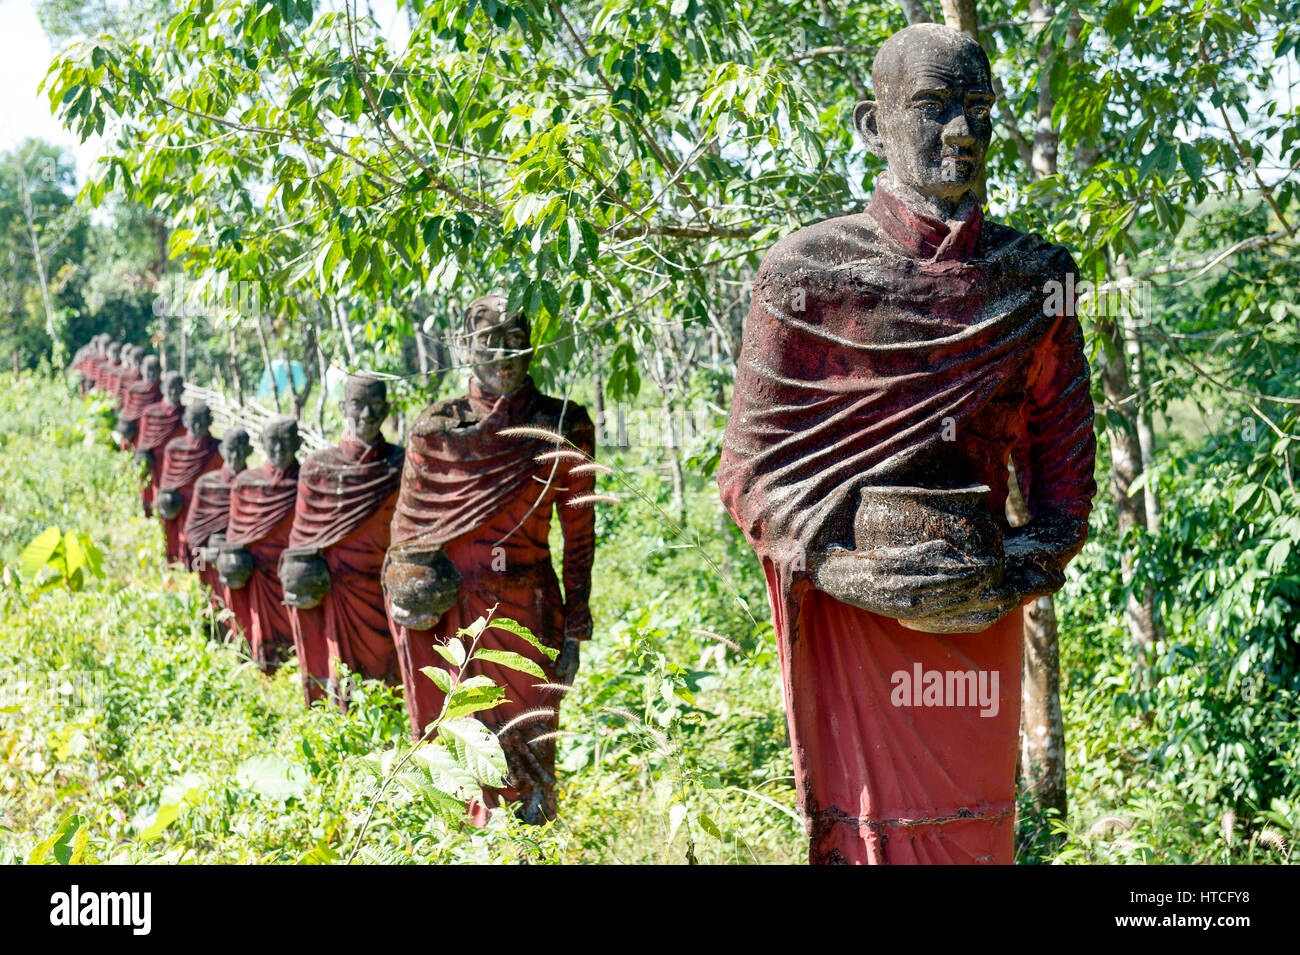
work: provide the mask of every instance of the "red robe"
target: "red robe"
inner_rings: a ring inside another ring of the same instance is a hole
[[[280,554],[288,544],[297,493],[299,469],[297,463],[283,471],[268,464],[239,473],[231,484],[229,520],[224,547],[244,547],[252,554],[254,569],[246,585],[238,591],[223,587],[223,596],[249,643],[252,657],[264,671],[270,672],[286,660],[293,647],[293,633],[278,571]]]
[[[117,402],[117,406],[120,411],[124,408],[130,390],[134,385],[143,381],[141,372],[128,366],[124,366],[113,381],[113,392]]]
[[[94,364],[97,360],[97,355],[92,345],[85,345],[78,353],[72,367],[79,375],[79,391],[83,396],[93,385],[93,372]]]
[[[148,478],[142,489],[142,505],[146,517],[152,516],[152,507],[158,491],[166,445],[172,440],[184,433],[183,416],[185,407],[180,404],[173,405],[164,400],[149,405],[140,416],[135,446],[137,450],[149,450],[153,452],[153,461],[150,467]]]
[[[991,487],[990,511],[1010,539],[1004,515],[1008,458],[1013,458],[1031,516],[1030,532],[1051,551],[1049,572],[1058,576],[1084,542],[1094,489],[1092,407],[1081,329],[1070,308],[1045,306],[1047,284],[1078,271],[1066,250],[984,219],[974,202],[945,224],[893,197],[883,175],[867,212],[821,222],[780,241],[766,257],[754,287],[718,475],[723,502],[763,562],[774,617],[799,797],[808,825],[812,862],[1012,862],[1022,633],[1021,614],[1015,609],[981,634],[918,633],[814,590],[806,568],[832,543],[850,547],[858,493],[865,484],[954,487],[977,483]],[[995,715],[975,705],[921,706],[894,697],[897,674],[911,675],[919,671],[997,673],[999,697]]]
[[[194,491],[194,484],[201,475],[218,469],[224,464],[219,454],[219,442],[210,435],[199,440],[187,432],[166,444],[159,484],[160,489],[173,489],[181,495],[182,509],[177,517],[164,520],[168,561],[178,561],[188,567],[193,556],[184,534],[185,521]]]
[[[345,436],[339,444],[311,453],[302,465],[289,551],[300,554],[320,553],[330,570],[330,587],[319,606],[309,609],[292,608],[291,621],[302,674],[304,695],[308,703],[327,694],[341,706],[347,703],[339,683],[336,661],[342,661],[352,672],[396,684],[399,670],[380,578],[405,451],[381,439],[369,446]]]
[[[563,644],[566,609],[587,606],[594,550],[594,509],[590,506],[571,507],[566,502],[594,490],[594,474],[569,472],[579,461],[569,458],[539,461],[537,455],[556,449],[554,442],[536,438],[497,437],[501,429],[527,425],[558,431],[589,455],[594,452],[594,429],[584,408],[539,394],[530,379],[512,395],[503,397],[487,392],[473,379],[467,396],[432,405],[422,413],[412,430],[393,530],[393,544],[441,545],[462,577],[456,603],[431,630],[420,631],[394,626],[413,735],[418,739],[442,708],[444,693],[420,670],[427,666],[448,667],[432,648],[496,607],[495,616],[519,621],[547,646],[559,649]],[[519,724],[502,738],[510,770],[510,788],[484,794],[486,803],[539,799],[549,817],[554,815],[555,739],[532,743],[533,738],[557,729],[559,696],[539,688],[536,676],[476,660],[466,669],[467,676],[484,675],[506,690],[507,701],[475,716],[494,731],[528,710],[546,707],[554,714]],[[515,651],[537,663],[551,680],[555,664],[519,636],[490,627],[480,637],[479,648]],[[564,595],[551,560],[548,537],[553,510],[557,510],[564,537]]]
[[[183,527],[184,537],[189,548],[195,552],[207,546],[215,534],[224,539],[229,523],[231,485],[237,474],[223,461],[219,469],[207,471],[196,480]],[[214,605],[220,602],[222,589],[214,563],[204,562],[193,567],[202,582],[209,588]]]
[[[96,370],[95,385],[98,390],[112,394],[112,387],[116,376],[124,366],[119,363],[112,362],[109,358],[105,357],[100,362]]]
[[[137,448],[140,434],[139,421],[149,406],[162,400],[162,392],[160,383],[141,380],[132,384],[125,393],[120,416],[120,421],[135,421],[137,426],[135,435],[130,441],[122,443],[122,451]]]

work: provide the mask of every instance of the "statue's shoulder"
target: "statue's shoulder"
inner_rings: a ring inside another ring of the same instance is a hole
[[[257,480],[256,476],[258,472],[262,470],[262,465],[257,468],[248,468],[236,474],[230,485],[233,491],[244,488]]]
[[[225,476],[220,469],[205,472],[197,480],[196,485],[208,488],[218,488],[227,486],[227,481]]]
[[[300,471],[310,467],[329,466],[339,455],[338,445],[334,444],[323,447],[310,452],[303,458],[300,464]]]
[[[594,434],[594,425],[586,407],[576,402],[538,393],[535,402],[534,422],[546,428],[557,431],[571,440],[580,438],[586,433]]]
[[[760,268],[759,276],[770,280],[783,275],[795,275],[832,268],[861,258],[879,243],[879,231],[872,217],[864,212],[830,218],[799,229],[781,239],[769,249]]]
[[[1003,223],[986,218],[982,227],[987,258],[995,260],[1008,260],[1028,274],[1060,275],[1069,272],[1078,273],[1078,267],[1070,251],[1064,246],[1052,243],[1036,232],[1023,232]]]

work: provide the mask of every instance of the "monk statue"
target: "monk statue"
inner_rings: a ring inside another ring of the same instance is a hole
[[[363,375],[353,375],[346,379],[341,407],[346,432],[338,444],[311,453],[302,464],[293,528],[280,567],[286,602],[292,606],[292,624],[307,703],[324,695],[340,707],[346,706],[350,691],[339,680],[338,663],[344,664],[351,672],[395,684],[401,679],[380,578],[404,457],[403,447],[387,443],[380,430],[390,410],[385,381]]]
[[[106,360],[106,349],[110,336],[106,333],[100,333],[92,337],[90,347],[81,362],[78,369],[82,379],[82,394],[96,389],[101,367]]]
[[[164,450],[170,441],[180,436],[184,430],[182,396],[185,383],[178,372],[168,371],[162,379],[162,399],[146,407],[140,417],[135,442],[135,460],[146,469],[142,480],[142,505],[146,517],[151,516],[160,484]]]
[[[723,502],[762,561],[774,617],[798,790],[814,863],[1011,863],[1013,855],[1023,602],[1060,589],[1066,564],[1082,548],[1095,489],[1093,416],[1082,332],[1068,296],[1077,267],[1066,249],[984,218],[986,149],[990,145],[994,96],[989,61],[975,40],[943,25],[921,24],[900,31],[883,43],[871,68],[875,101],[858,104],[852,121],[866,148],[886,162],[866,211],[813,224],[781,240],[769,251],[756,277],[718,474]],[[1013,463],[1032,520],[1013,531],[1005,518],[1009,461]]]
[[[130,450],[135,448],[139,430],[139,420],[150,405],[162,400],[161,375],[161,365],[158,356],[149,355],[140,362],[141,379],[130,386],[125,393],[121,412],[115,429],[122,450]]]
[[[93,385],[93,372],[94,366],[98,359],[101,342],[106,341],[107,336],[102,333],[98,333],[76,351],[69,366],[72,370],[76,371],[79,377],[78,385],[80,394],[85,395]]]
[[[491,627],[480,636],[479,648],[516,652],[536,662],[552,684],[572,684],[579,666],[579,644],[592,635],[589,601],[595,537],[593,509],[568,503],[595,490],[593,468],[584,466],[594,451],[594,427],[584,407],[539,393],[527,371],[531,360],[529,320],[521,313],[507,314],[504,298],[490,294],[472,301],[464,316],[472,374],[467,395],[430,404],[412,427],[384,579],[392,610],[412,733],[418,739],[442,709],[443,693],[420,669],[446,664],[433,648],[496,607],[495,616],[517,620],[549,648],[560,651],[554,662],[519,636]],[[536,824],[555,817],[555,737],[533,741],[557,729],[560,691],[537,687],[538,677],[479,660],[471,662],[463,675],[484,675],[506,690],[507,701],[475,716],[495,731],[527,711],[543,708],[551,712],[508,729],[501,737],[509,765],[509,788],[487,793],[473,811],[479,822],[498,801],[518,802],[520,818]],[[562,593],[547,542],[553,511],[557,511],[564,540]],[[529,427],[563,436],[574,448],[540,436],[502,435],[502,430]]]
[[[121,355],[122,366],[113,383],[113,388],[119,411],[124,407],[127,394],[131,386],[143,379],[140,364],[146,351],[143,347],[129,344],[122,347]]]
[[[293,635],[278,570],[280,555],[288,544],[298,486],[299,466],[296,456],[301,446],[297,419],[278,415],[264,426],[261,438],[266,461],[262,466],[241,472],[230,482],[230,507],[224,542],[220,544],[216,565],[224,599],[248,642],[252,658],[264,672],[273,672],[293,651]]]
[[[241,427],[234,427],[226,430],[218,447],[222,462],[219,469],[202,474],[197,478],[183,528],[184,539],[192,555],[190,567],[209,588],[215,602],[220,602],[221,586],[216,567],[219,545],[225,541],[229,522],[231,486],[236,476],[245,470],[252,448],[247,431]]]
[[[115,379],[122,369],[121,358],[122,343],[110,339],[106,346],[104,359],[100,364],[96,379],[96,386],[98,390],[110,395],[114,395]]]
[[[169,442],[165,448],[156,507],[164,522],[167,558],[188,567],[191,559],[190,549],[184,535],[184,525],[196,482],[200,475],[219,469],[222,463],[218,442],[211,434],[212,415],[207,403],[197,402],[186,407],[183,416],[185,433]]]

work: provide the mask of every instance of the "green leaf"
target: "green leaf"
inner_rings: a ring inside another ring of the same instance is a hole
[[[527,628],[513,619],[496,617],[492,619],[489,626],[507,631],[520,637],[547,656],[551,660],[557,659],[560,650],[548,647],[542,644],[538,638]]]
[[[1203,163],[1199,152],[1193,144],[1181,142],[1178,146],[1178,153],[1181,164],[1194,183],[1199,183],[1203,175]]]
[[[78,540],[78,535],[72,531],[68,531],[63,538],[63,546],[65,558],[66,574],[70,577],[79,569],[86,564],[86,558]]]
[[[473,659],[480,659],[489,661],[508,668],[535,676],[543,680],[547,679],[546,674],[537,663],[518,653],[511,651],[483,649],[475,652]]]
[[[433,650],[455,667],[459,667],[464,664],[466,657],[466,650],[461,640],[455,637],[450,637],[445,644],[433,643]]]
[[[25,578],[32,581],[48,563],[60,546],[64,538],[59,526],[51,526],[26,546],[20,556],[20,567]]]
[[[467,717],[457,717],[444,721],[438,728],[439,737],[445,744],[459,766],[469,772],[480,785],[493,788],[503,788],[508,769],[504,752],[496,736],[479,722]]]
[[[140,836],[140,841],[149,842],[158,836],[179,817],[181,805],[165,805],[160,807],[153,822]]]
[[[477,778],[460,764],[446,747],[441,741],[421,744],[412,758],[421,761],[429,775],[433,786],[442,793],[462,801],[474,798],[478,795],[481,787]],[[463,801],[459,808],[463,811]]]
[[[236,772],[236,781],[242,786],[268,798],[281,801],[302,795],[307,788],[308,780],[305,772],[298,764],[278,756],[251,757],[240,764]]]
[[[64,817],[59,823],[53,835],[37,844],[27,858],[27,864],[34,865],[47,864],[47,858],[52,855],[55,863],[62,865],[70,864],[75,854],[79,857],[81,853],[76,851],[74,843],[79,843],[83,853],[86,837],[83,833],[88,825],[84,816],[74,813]]]
[[[447,718],[469,715],[476,712],[493,708],[506,699],[505,689],[497,685],[486,676],[476,676],[460,684],[452,694],[447,706]]]
[[[680,803],[676,803],[669,808],[669,829],[666,843],[671,845],[682,823],[685,819],[688,811],[686,806]]]
[[[722,840],[722,835],[719,828],[713,820],[706,813],[700,811],[697,818],[701,828],[707,833],[720,841]]]
[[[437,667],[428,666],[421,668],[421,672],[434,682],[444,693],[449,693],[451,689],[451,675],[444,669]]]

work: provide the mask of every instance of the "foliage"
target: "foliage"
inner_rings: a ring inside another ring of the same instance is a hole
[[[87,534],[71,530],[65,533],[56,525],[48,528],[29,543],[20,556],[20,566],[24,576],[35,583],[43,570],[54,570],[54,577],[36,587],[32,593],[36,596],[56,586],[62,586],[71,591],[81,590],[88,578],[102,576],[102,552]]]

